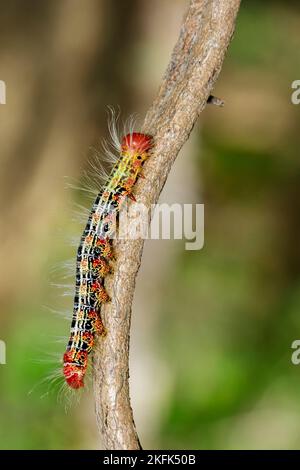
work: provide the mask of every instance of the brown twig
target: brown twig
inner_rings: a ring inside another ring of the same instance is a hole
[[[138,181],[135,192],[136,199],[148,208],[156,203],[178,153],[188,137],[200,113],[204,109],[216,80],[220,72],[224,57],[234,31],[236,17],[241,0],[191,0],[181,28],[179,37],[157,96],[145,119],[143,131],[154,136],[155,146],[151,158],[147,161],[144,172],[146,179]],[[131,309],[135,285],[136,276],[140,266],[144,240],[118,240],[115,244],[114,248],[117,259],[114,274],[106,283],[107,290],[111,293],[113,301],[102,308],[102,314],[108,333],[105,339],[99,341],[94,357],[94,387],[97,420],[104,448],[112,450],[121,449],[126,450],[141,449],[133,418],[129,395],[129,343],[131,316]]]

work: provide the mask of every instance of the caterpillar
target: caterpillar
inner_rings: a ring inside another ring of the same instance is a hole
[[[143,165],[149,156],[153,143],[152,136],[136,132],[130,132],[122,138],[121,143],[117,145],[119,152],[119,158],[113,167],[107,181],[102,190],[95,199],[78,247],[76,263],[76,278],[74,302],[74,306],[69,339],[63,358],[63,374],[68,385],[75,390],[84,386],[84,380],[88,363],[88,357],[94,346],[96,335],[104,336],[106,332],[101,317],[100,310],[103,303],[110,301],[110,298],[104,287],[104,278],[112,272],[112,263],[114,258],[111,238],[115,219],[126,197],[135,200],[132,190],[138,178],[143,177],[142,170]]]

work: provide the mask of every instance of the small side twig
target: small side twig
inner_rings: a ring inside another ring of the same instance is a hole
[[[170,170],[181,148],[187,139],[199,115],[206,105],[214,85],[219,75],[225,54],[233,34],[237,12],[240,4],[240,0],[191,0],[181,28],[179,37],[157,96],[145,119],[143,132],[153,135],[155,144],[151,158],[146,162],[144,174],[146,178],[137,183],[135,191],[136,199],[148,208],[157,202]],[[95,351],[93,364],[94,388],[97,422],[104,447],[111,450],[132,450],[141,448],[135,426],[129,396],[129,341],[132,305],[136,276],[140,266],[144,240],[118,240],[113,247],[117,258],[114,274],[106,283],[107,291],[112,293],[113,301],[103,307],[101,313],[108,332],[106,338],[100,341]]]

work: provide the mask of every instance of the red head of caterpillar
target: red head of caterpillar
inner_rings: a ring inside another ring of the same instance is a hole
[[[77,389],[83,387],[88,361],[88,355],[93,347],[96,334],[104,336],[106,332],[101,320],[100,311],[101,305],[111,300],[104,286],[104,280],[107,275],[112,272],[110,264],[113,260],[112,244],[110,238],[110,233],[113,226],[114,215],[119,212],[125,197],[134,198],[132,190],[137,180],[142,174],[142,165],[149,156],[149,152],[153,144],[151,136],[141,133],[132,132],[124,136],[119,146],[120,154],[102,191],[98,194],[91,211],[77,251],[75,298],[70,337],[63,359],[63,374],[68,385],[72,388]]]
[[[152,146],[152,136],[141,133],[134,132],[124,136],[121,143],[121,147],[123,152],[134,153],[141,155],[142,153],[146,155]]]

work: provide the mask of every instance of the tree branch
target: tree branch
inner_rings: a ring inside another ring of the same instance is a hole
[[[139,180],[135,189],[136,199],[148,208],[157,202],[170,170],[178,153],[188,137],[199,115],[204,108],[220,72],[224,57],[234,31],[236,17],[241,0],[191,0],[181,28],[179,37],[157,96],[145,119],[143,131],[154,136],[155,145],[153,153],[145,165],[145,180]],[[111,303],[103,306],[101,314],[108,333],[104,339],[99,341],[95,351],[93,364],[94,387],[97,420],[104,448],[112,450],[126,450],[141,449],[133,418],[129,395],[129,343],[132,303],[135,286],[136,276],[140,266],[144,240],[118,240],[114,246],[116,257],[114,275],[107,279],[106,286],[113,299]]]

